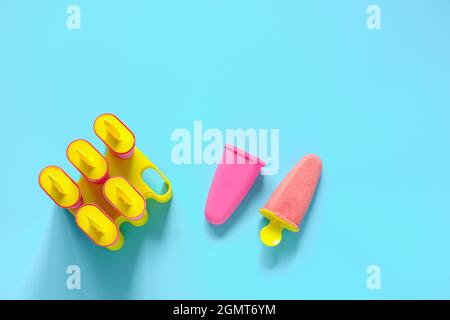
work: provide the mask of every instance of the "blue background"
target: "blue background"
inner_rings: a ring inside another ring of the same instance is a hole
[[[354,298],[358,299],[429,298],[450,298],[450,165],[450,103],[450,4],[447,0],[396,1],[242,0],[98,1],[76,0],[81,9],[81,30],[66,29],[68,1],[0,1],[0,132],[2,151],[0,250],[0,298],[257,298]],[[76,226],[70,213],[56,207],[37,185],[38,172],[48,164],[60,165],[76,178],[77,174],[65,157],[66,145],[75,138],[85,138],[102,147],[91,127],[95,117],[104,112],[116,113],[136,134],[139,147],[169,176],[175,188],[172,203],[152,209],[149,223],[141,229],[125,226],[126,247],[114,254],[93,245]],[[260,178],[238,211],[226,225],[215,228],[205,223],[203,209],[215,166],[200,165],[176,166],[171,161],[171,133],[178,128],[192,129],[194,120],[202,120],[205,128],[280,128],[280,174]],[[290,168],[306,153],[317,153],[324,161],[324,171],[317,195],[300,234],[286,233],[281,247],[273,249],[263,247],[258,234],[264,222],[258,211]],[[73,263],[82,267],[82,291],[66,290],[66,268]],[[382,31],[366,29],[366,7],[374,2],[382,9]],[[366,268],[373,263],[382,267],[382,290],[371,291],[366,288]]]

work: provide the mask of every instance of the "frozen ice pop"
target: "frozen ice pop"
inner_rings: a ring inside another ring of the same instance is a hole
[[[267,246],[276,246],[282,241],[282,230],[285,228],[293,232],[298,232],[300,224],[304,217],[309,207],[315,192],[321,175],[322,167],[322,161],[317,155],[307,155],[291,170],[274,192],[264,207],[260,210],[261,214],[271,222],[261,230],[260,237],[263,243]]]

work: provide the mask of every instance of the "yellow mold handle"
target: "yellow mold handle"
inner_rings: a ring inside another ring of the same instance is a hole
[[[106,155],[110,169],[110,175],[118,177],[120,176],[126,178],[131,185],[146,199],[154,199],[161,203],[168,202],[172,197],[172,185],[168,178],[152,162],[136,147],[132,156],[127,159],[120,158],[109,149]],[[159,194],[152,189],[143,179],[144,172],[149,169],[155,171],[162,179],[167,187],[165,194]]]
[[[290,222],[285,220],[272,211],[263,208],[260,210],[261,214],[269,220],[269,224],[262,229],[260,233],[260,238],[263,243],[267,246],[272,247],[276,246],[281,243],[282,239],[282,232],[285,228],[293,232],[298,232],[299,228]]]
[[[172,185],[169,179],[165,176],[163,172],[156,167],[150,160],[148,165],[144,167],[141,173],[142,190],[144,190],[143,195],[146,199],[151,198],[152,198],[161,203],[164,203],[169,201],[172,197],[173,196]],[[149,169],[151,169],[156,171],[163,180],[167,188],[166,192],[163,194],[158,194],[144,182],[142,178],[143,173]]]

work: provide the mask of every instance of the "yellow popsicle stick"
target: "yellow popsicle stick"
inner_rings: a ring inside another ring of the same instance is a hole
[[[260,233],[260,238],[263,243],[267,246],[272,247],[277,246],[282,240],[282,232],[285,228],[293,232],[298,232],[299,228],[293,224],[288,221],[277,215],[273,212],[264,208],[260,210],[260,211],[263,216],[269,220],[269,224],[262,229]]]
[[[103,122],[104,123],[107,135],[109,135],[116,143],[121,141],[121,137],[120,130],[116,127],[114,125],[110,120],[106,119],[104,119]]]
[[[111,114],[101,114],[95,121],[94,126],[94,130],[98,137],[114,152],[120,155],[126,154],[132,151],[135,146],[135,137],[133,133],[115,116]]]
[[[95,230],[98,233],[103,234],[104,232],[104,228],[100,223],[90,216],[88,215],[87,217],[90,224]]]
[[[93,163],[83,151],[82,149],[76,148],[75,151],[77,153],[81,163],[83,164],[90,169],[94,168],[95,166]]]
[[[42,170],[39,176],[39,183],[41,187],[52,199],[55,203],[61,207],[66,208],[71,208],[75,206],[80,202],[81,196],[80,190],[77,184],[60,168],[56,166],[49,166]]]
[[[146,212],[146,203],[144,199],[140,193],[125,179],[121,177],[113,177],[108,180],[104,185],[103,192],[105,197],[116,210],[122,215],[126,218],[132,220],[136,220],[141,219]]]
[[[123,203],[126,207],[130,207],[133,205],[132,201],[125,191],[123,190],[121,186],[117,185],[115,187],[117,192],[117,196]]]
[[[91,181],[98,181],[103,179],[107,176],[108,172],[108,165],[107,161],[102,154],[93,147],[88,141],[79,139],[74,141],[68,146],[67,151],[67,156],[69,160],[79,171],[86,178]]]
[[[59,195],[63,196],[67,194],[67,193],[64,187],[56,178],[53,174],[49,173],[47,173],[47,175],[50,181],[52,186]]]
[[[97,206],[93,204],[86,204],[81,207],[76,213],[76,221],[79,227],[90,237],[92,241],[100,246],[107,247],[114,246],[119,239],[119,231],[117,225]]]

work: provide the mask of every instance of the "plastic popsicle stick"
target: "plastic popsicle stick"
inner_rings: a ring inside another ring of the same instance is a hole
[[[67,151],[67,158],[78,170],[88,181],[95,183],[103,183],[108,177],[108,164],[106,158],[89,142],[85,140],[79,139],[69,144]]]
[[[140,193],[123,177],[112,177],[104,184],[103,193],[105,198],[122,216],[131,221],[135,221],[143,218],[146,213],[146,204],[144,199]]]
[[[102,114],[95,120],[94,125],[94,130],[96,134],[107,146],[114,154],[121,158],[126,159],[130,158],[133,155],[135,147],[135,137],[132,131],[115,116],[111,114]]]
[[[95,243],[100,246],[106,247],[115,246],[120,238],[120,232],[115,222],[98,206],[94,204],[87,204],[80,207],[76,213],[76,221],[78,225],[87,236]]]
[[[107,134],[111,137],[115,144],[121,141],[121,135],[119,130],[112,124],[110,120],[106,119],[103,120],[103,121],[105,125]]]
[[[126,207],[131,207],[133,204],[132,200],[130,198],[125,192],[122,188],[121,186],[117,185],[116,184],[115,188],[117,192],[117,196],[122,202]]]
[[[82,164],[86,166],[87,168],[91,169],[95,167],[95,166],[92,161],[88,158],[84,152],[78,148],[76,148],[75,151],[77,153],[80,160]]]
[[[270,221],[268,225],[267,225],[261,230],[260,235],[261,241],[267,246],[271,247],[276,246],[281,242],[282,238],[282,230],[286,229],[293,232],[298,232],[299,230],[298,226],[289,221],[284,219],[276,214],[270,211],[265,209],[261,209],[261,214]]]
[[[49,179],[51,182],[52,187],[56,190],[56,192],[62,196],[66,195],[67,193],[65,189],[56,179],[52,174],[48,173],[47,175]]]
[[[281,242],[282,238],[282,231],[284,227],[284,225],[282,221],[275,219],[271,219],[268,225],[264,227],[261,231],[260,236],[263,242],[266,246],[275,246],[279,244]]]
[[[104,233],[104,229],[101,224],[100,224],[94,219],[90,216],[87,216],[87,218],[91,226],[95,229],[97,233],[102,234]]]
[[[41,187],[54,202],[59,206],[63,208],[74,209],[78,208],[82,203],[82,196],[78,185],[60,168],[56,166],[48,166],[42,170],[39,176],[39,184]]]

